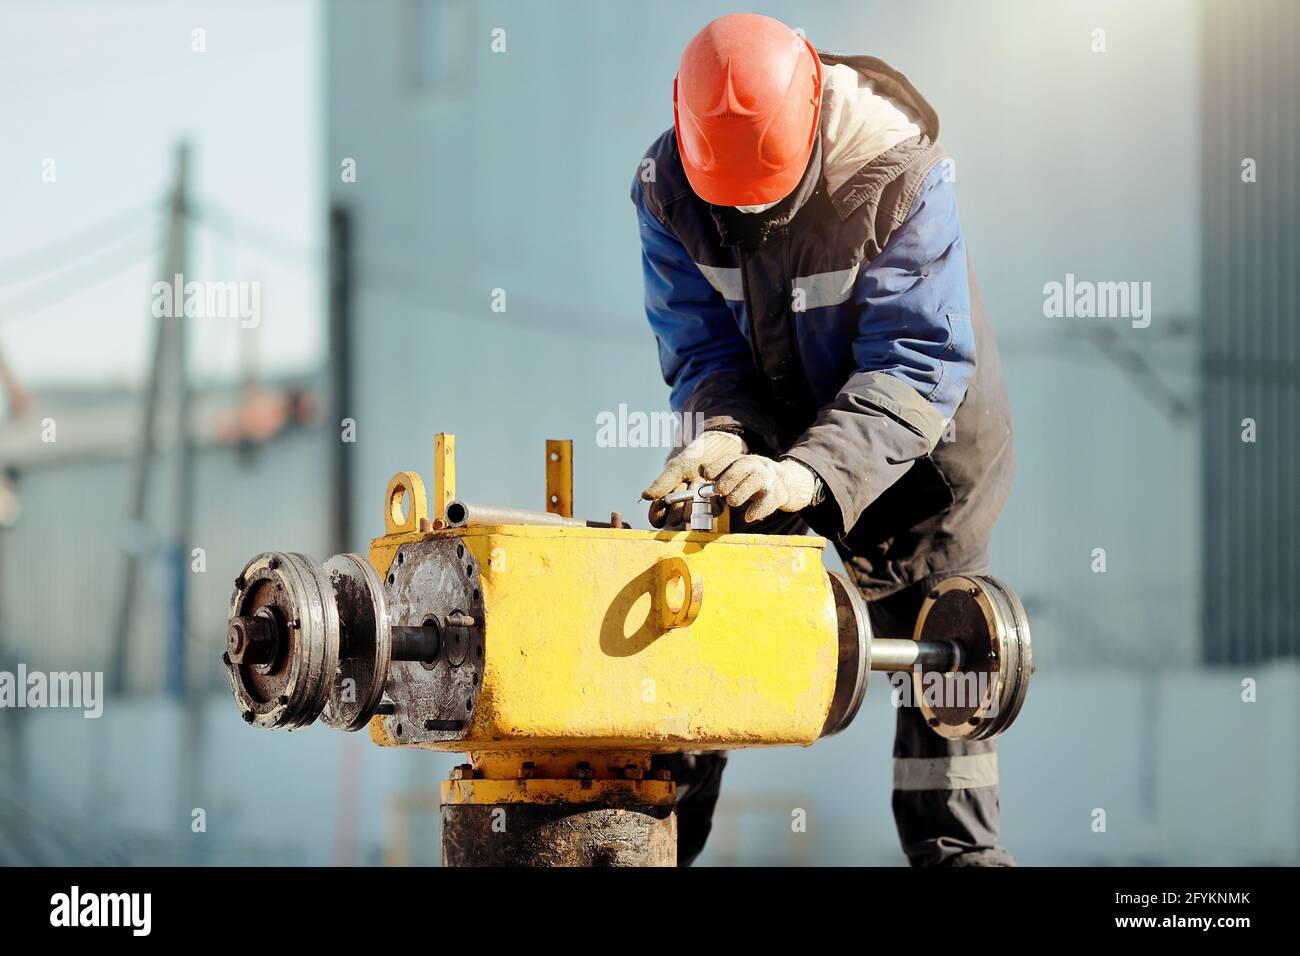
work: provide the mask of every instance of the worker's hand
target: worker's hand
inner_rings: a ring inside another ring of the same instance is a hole
[[[750,503],[743,516],[746,523],[759,522],[777,511],[798,512],[810,506],[814,495],[816,478],[813,471],[799,462],[791,459],[774,460],[758,455],[745,455],[737,459],[715,479],[715,486],[719,494],[724,495],[729,505],[737,507]]]
[[[748,451],[745,442],[738,435],[720,431],[706,431],[693,440],[667,462],[664,470],[642,493],[642,498],[652,502],[649,511],[650,524],[657,528],[678,526],[684,524],[689,502],[681,502],[666,506],[662,499],[674,492],[688,489],[718,475]]]

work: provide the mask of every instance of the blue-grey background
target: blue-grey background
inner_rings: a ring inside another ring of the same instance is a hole
[[[436,784],[458,757],[382,750],[317,726],[293,735],[251,731],[230,705],[219,660],[232,578],[249,555],[268,549],[331,553],[331,463],[339,441],[327,336],[329,208],[345,211],[353,231],[351,348],[350,551],[382,531],[381,496],[395,470],[431,471],[433,433],[457,434],[461,493],[480,501],[541,508],[543,439],[574,438],[578,513],[634,512],[664,449],[597,447],[601,412],[665,410],[667,397],[640,305],[640,257],[628,188],[644,147],[671,122],[671,83],[682,45],[726,4],[702,2],[287,1],[280,3],[7,3],[0,16],[0,356],[25,397],[0,412],[0,460],[14,507],[0,533],[0,668],[107,670],[126,549],[143,554],[124,686],[97,721],[74,712],[0,710],[0,862],[436,863]],[[1284,3],[1111,2],[854,2],[751,4],[805,32],[818,48],[877,54],[905,72],[939,111],[971,254],[1004,355],[1021,470],[995,539],[995,573],[1015,585],[1031,613],[1038,670],[1026,710],[1001,745],[1004,841],[1026,864],[1300,863],[1300,670],[1296,663],[1296,12]],[[193,546],[205,549],[207,570],[189,577],[186,693],[167,686],[170,447],[164,439],[147,526],[127,523],[128,476],[151,334],[148,288],[159,272],[163,197],[177,140],[192,147],[190,274],[262,283],[264,315],[256,331],[224,319],[195,324],[187,366],[196,389]],[[811,748],[734,753],[705,863],[902,863],[888,812],[893,711],[879,685],[849,732]],[[1070,274],[1086,280],[1151,282],[1153,323],[1043,317],[1043,285]],[[264,398],[307,393],[308,411],[275,422],[264,441],[232,444],[226,426],[256,388]],[[808,833],[790,833],[791,808],[808,810]],[[1258,419],[1257,443],[1239,440],[1244,417]],[[1241,181],[1242,158],[1258,160],[1258,181]],[[56,444],[40,440],[47,417],[59,423]],[[207,832],[190,829],[195,807],[207,811]],[[57,159],[57,182],[41,181],[45,159]]]

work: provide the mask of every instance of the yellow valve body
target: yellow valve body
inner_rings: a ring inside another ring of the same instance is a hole
[[[372,542],[371,561],[383,577],[402,543],[441,538],[461,539],[481,569],[485,644],[481,693],[462,738],[414,745],[444,751],[628,750],[658,752],[813,743],[821,734],[835,690],[839,640],[834,598],[822,560],[823,540],[813,537],[509,525],[387,535]],[[378,717],[370,723],[372,739],[384,746],[408,746],[390,737]]]

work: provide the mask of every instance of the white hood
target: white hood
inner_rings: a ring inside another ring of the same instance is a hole
[[[897,144],[921,134],[922,128],[894,100],[873,91],[873,77],[846,64],[824,64],[824,85],[821,118],[822,140],[822,167],[828,193],[833,194],[865,165]],[[766,204],[734,207],[742,213],[760,213],[778,204],[782,199]]]
[[[891,100],[873,91],[871,78],[844,63],[824,66],[824,87],[821,120],[822,127],[823,173],[829,193],[833,193],[866,164],[902,141],[920,135],[922,128]]]

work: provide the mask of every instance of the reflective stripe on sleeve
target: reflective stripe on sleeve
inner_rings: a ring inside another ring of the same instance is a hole
[[[802,310],[827,307],[843,303],[850,297],[859,268],[856,264],[848,269],[794,278],[793,287],[796,294],[802,291]]]
[[[700,271],[709,282],[726,300],[737,301],[743,301],[743,287],[740,268],[734,268],[709,266],[698,263],[694,263]]]

